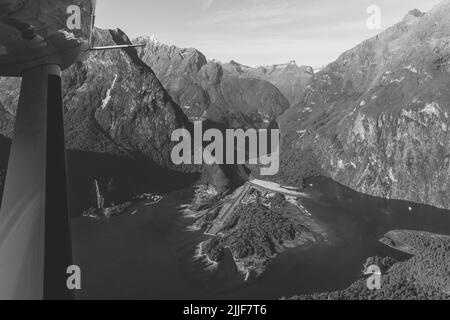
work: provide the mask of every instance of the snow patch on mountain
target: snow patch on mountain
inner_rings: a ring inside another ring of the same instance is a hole
[[[114,77],[111,87],[108,90],[105,97],[102,102],[101,109],[105,109],[110,101],[111,99],[111,93],[115,86],[117,81],[118,76],[117,73]]]
[[[428,104],[422,109],[421,109],[420,113],[425,114],[430,116],[434,116],[439,117],[440,115],[440,108],[438,104],[434,102]]]

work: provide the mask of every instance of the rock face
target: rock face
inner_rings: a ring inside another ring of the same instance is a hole
[[[99,187],[105,191],[105,205],[125,202],[140,192],[173,188],[192,178],[185,175],[173,173],[173,169],[192,172],[197,168],[174,167],[169,157],[172,149],[171,134],[177,128],[189,126],[189,121],[177,104],[173,101],[150,68],[138,58],[135,49],[94,52],[63,72],[66,146],[70,151],[68,157],[71,211],[77,214],[96,204],[96,197],[91,187],[94,179],[98,180]],[[14,119],[19,95],[20,79],[4,78],[0,80],[0,134],[12,138]],[[95,45],[109,45],[130,43],[125,34],[119,30],[95,30]],[[0,172],[4,169],[8,156],[8,147],[0,149]],[[9,142],[5,141],[5,146],[9,146]]]
[[[177,128],[189,126],[187,118],[176,103],[174,103],[151,69],[139,59],[135,49],[129,49],[94,53],[86,60],[66,72],[64,79],[66,96],[65,105],[68,110],[66,118],[67,137],[71,148],[75,147],[79,150],[85,148],[84,143],[79,138],[80,132],[85,134],[91,130],[83,130],[83,124],[76,120],[86,117],[91,119],[98,132],[103,134],[105,138],[110,143],[105,143],[105,151],[112,143],[115,148],[131,154],[147,157],[163,166],[171,166],[170,155],[172,144],[170,140],[172,132]],[[130,43],[126,35],[118,29],[110,31],[99,31],[97,35],[103,44],[125,44]],[[96,140],[88,142],[87,147],[97,149],[100,143]]]
[[[145,48],[139,50],[139,57],[152,68],[157,76],[173,98],[181,107],[191,120],[210,120],[228,127],[255,127],[259,128],[266,127],[289,107],[289,102],[277,88],[268,82],[257,78],[240,77],[224,68],[221,64],[213,61],[208,61],[202,53],[194,49],[182,49],[160,43],[153,37],[139,37],[134,42],[145,44]]]
[[[299,103],[290,108],[282,118],[283,147],[282,168],[285,175],[299,179],[297,166],[306,157],[313,158],[312,165],[316,170],[328,175],[337,181],[358,191],[376,196],[414,201],[449,209],[450,205],[450,93],[448,89],[450,84],[450,1],[444,1],[425,15],[417,10],[410,12],[403,21],[375,37],[346,52],[320,72],[315,75]]]
[[[118,155],[141,156],[165,167],[170,167],[170,152],[172,147],[170,139],[172,131],[180,127],[185,127],[189,125],[188,119],[160,83],[151,69],[138,58],[136,50],[132,48],[127,50],[116,50],[93,52],[86,58],[64,71],[63,76],[64,104],[66,109],[65,118],[66,140],[68,149]],[[12,136],[12,121],[16,110],[20,83],[18,79],[5,78],[1,80],[0,98],[2,133],[8,137]],[[120,30],[95,30],[95,42],[99,45],[110,45],[130,43],[126,35]]]
[[[232,60],[231,62],[223,65],[223,68],[232,73],[240,77],[258,79],[267,81],[271,83],[280,90],[280,91],[288,100],[292,104],[297,103],[303,94],[309,82],[312,78],[314,74],[312,67],[306,66],[298,66],[295,61],[291,61],[285,64],[274,65],[270,66],[262,66],[257,68],[253,68],[242,65]]]

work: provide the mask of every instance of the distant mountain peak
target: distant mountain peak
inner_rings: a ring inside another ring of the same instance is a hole
[[[155,43],[153,44],[159,45],[160,43],[160,42],[157,37],[156,35],[150,35],[149,37],[149,41]]]
[[[314,69],[310,66],[303,65],[299,66],[294,59],[284,64],[279,64],[270,66],[262,67],[266,69],[278,70],[291,71],[295,71],[301,73],[314,74]]]
[[[417,17],[421,17],[426,14],[425,13],[416,8],[414,9],[409,11],[407,15],[407,17],[410,16]]]
[[[243,68],[250,68],[250,67],[239,63],[234,60],[231,60],[230,63],[231,65],[236,66]]]
[[[158,40],[158,39],[156,35],[151,35],[147,36],[139,36],[136,40],[141,43],[150,43],[154,45],[155,46],[159,46],[163,44]]]
[[[269,66],[265,66],[265,68],[283,68],[294,67],[298,67],[298,66],[295,60],[293,60],[286,62],[286,63],[270,65]]]
[[[306,73],[311,74],[311,75],[315,73],[313,67],[309,66],[304,66],[304,65],[300,67],[301,71],[305,72]]]
[[[426,14],[417,9],[412,9],[414,10],[410,10],[403,20],[403,23],[410,24],[414,24],[420,21],[421,19],[421,18]]]

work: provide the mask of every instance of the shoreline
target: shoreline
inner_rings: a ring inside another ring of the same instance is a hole
[[[219,262],[214,262],[216,261],[211,260],[207,254],[203,253],[203,244],[207,241],[203,241],[197,245],[195,252],[195,254],[192,259],[194,260],[192,261],[199,261],[207,265],[204,269],[206,271],[212,272],[216,271],[219,265]]]

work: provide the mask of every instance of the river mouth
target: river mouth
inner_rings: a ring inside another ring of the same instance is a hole
[[[167,193],[161,202],[150,207],[140,204],[129,210],[136,215],[126,214],[107,220],[96,221],[88,218],[76,218],[72,220],[73,247],[75,264],[80,266],[82,273],[82,288],[76,296],[80,299],[274,299],[296,295],[345,289],[362,275],[362,267],[367,258],[373,256],[391,256],[399,260],[406,260],[409,256],[382,245],[378,241],[386,232],[397,229],[418,230],[450,235],[450,214],[446,211],[427,206],[400,201],[380,199],[360,194],[342,186],[326,178],[315,178],[307,183],[313,185],[306,190],[307,196],[301,201],[313,218],[329,227],[341,240],[337,246],[330,247],[320,246],[308,250],[290,249],[280,255],[268,265],[267,270],[258,278],[245,282],[239,273],[229,252],[215,270],[210,271],[204,260],[194,258],[198,244],[208,239],[201,231],[187,231],[194,220],[184,217],[179,207],[190,202],[194,194],[193,188]]]

